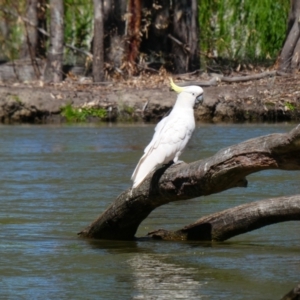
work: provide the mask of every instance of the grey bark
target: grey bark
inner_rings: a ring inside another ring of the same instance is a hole
[[[100,82],[104,80],[104,26],[103,7],[102,0],[94,0],[94,29],[93,52],[93,78],[94,82]]]
[[[45,69],[44,78],[45,81],[49,82],[49,81],[57,83],[62,81],[63,77],[62,66],[63,66],[64,32],[64,15],[63,0],[50,0],[50,47],[47,58],[47,64]]]
[[[129,189],[125,191],[91,224],[79,233],[80,236],[102,239],[133,239],[139,225],[155,208],[173,201],[192,199],[193,198],[216,193],[235,187],[243,187],[247,186],[246,176],[252,173],[268,169],[300,170],[300,124],[290,132],[285,134],[273,134],[249,140],[244,142],[221,150],[213,156],[209,158],[188,164],[183,163],[169,167],[165,166],[150,174],[139,187],[133,190]]]

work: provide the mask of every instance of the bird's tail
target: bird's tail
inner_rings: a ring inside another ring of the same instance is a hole
[[[131,188],[135,188],[137,187],[141,184],[148,174],[154,170],[157,164],[157,160],[150,156],[146,154],[144,154],[141,158],[134,171],[132,175],[131,179],[133,182],[133,187]]]

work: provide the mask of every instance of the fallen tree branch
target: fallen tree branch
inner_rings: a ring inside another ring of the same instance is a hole
[[[273,134],[252,139],[236,145],[231,146],[221,150],[213,156],[209,158],[188,164],[183,163],[171,166],[172,167],[165,166],[150,174],[139,187],[133,190],[129,189],[118,196],[116,200],[91,224],[79,233],[80,236],[102,239],[133,239],[140,223],[156,208],[172,201],[185,200],[206,195],[217,193],[231,188],[245,186],[247,185],[246,176],[252,173],[267,169],[300,170],[300,124],[296,128],[285,134]]]
[[[220,80],[223,82],[231,82],[229,83],[236,82],[242,82],[254,80],[260,79],[271,76],[275,76],[277,72],[278,71],[265,71],[267,72],[262,72],[262,73],[245,76],[227,77],[220,77]]]
[[[221,80],[220,81],[220,77],[213,77],[208,81],[190,81],[177,84],[180,86],[186,86],[195,85],[203,87],[214,86],[218,84]],[[176,76],[177,78],[180,76]]]
[[[217,85],[218,82],[228,82],[226,83],[243,82],[250,81],[260,79],[267,77],[270,77],[278,75],[280,76],[284,76],[287,74],[282,72],[276,71],[267,71],[257,74],[256,74],[244,76],[226,77],[222,75],[212,77],[209,81],[191,81],[180,83],[178,83],[179,86],[183,86],[196,85],[205,87],[206,86],[212,86]]]
[[[224,241],[234,236],[248,232],[269,225],[285,221],[300,220],[300,195],[293,196],[275,198],[253,202],[242,205],[206,216],[200,219],[194,223],[176,231],[169,231],[161,229],[149,233],[148,236],[156,239],[171,240],[188,240],[211,241]]]

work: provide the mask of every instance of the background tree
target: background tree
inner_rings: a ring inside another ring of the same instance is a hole
[[[128,3],[127,27],[126,38],[126,49],[127,47],[126,56],[126,60],[129,64],[129,70],[135,70],[135,63],[137,62],[140,49],[140,44],[141,40],[140,33],[141,18],[142,10],[142,5],[141,0],[129,0]]]
[[[103,9],[102,0],[93,0],[94,4],[94,29],[93,52],[93,78],[94,82],[99,82],[104,80],[104,30]]]
[[[197,70],[200,66],[199,43],[199,33],[198,10],[197,0],[182,0],[178,1],[162,0],[145,1],[142,4],[140,0],[130,0],[128,7],[128,46],[128,61],[132,64],[142,60],[152,67],[158,67],[162,64],[171,71],[178,73],[188,72]]]
[[[279,63],[278,67],[280,71],[291,71],[299,68],[300,58],[300,4],[300,0],[291,0],[290,12],[289,12],[287,29],[285,41],[279,57]]]
[[[173,1],[174,5],[173,10],[173,33],[174,37],[180,41],[180,43],[176,42],[174,38],[172,41],[172,51],[174,58],[174,69],[175,73],[179,73],[192,72],[196,70],[200,69],[200,60],[199,37],[198,7],[197,0],[179,0],[177,1]]]
[[[261,65],[273,65],[282,46],[286,31],[288,13],[290,6],[288,0],[270,0],[262,1],[246,0],[242,1],[236,0],[215,1],[205,0],[151,0],[147,1],[135,0],[126,1],[116,0],[107,0],[102,2],[104,15],[104,57],[106,70],[125,75],[127,61],[132,60],[139,71],[158,69],[162,66],[171,72],[180,73],[199,69],[199,49],[201,49],[201,65],[222,73],[226,67],[230,73],[237,65],[247,66],[254,63]],[[46,0],[22,0],[18,1],[0,0],[0,58],[8,60],[19,59],[26,50],[22,47],[26,34],[25,24],[26,4],[37,2],[38,27],[46,30],[46,23],[50,24],[51,14],[46,13]],[[66,48],[64,60],[65,64],[84,64],[87,57],[91,51],[91,43],[93,36],[93,1],[76,0],[64,0],[65,44],[69,46]],[[45,41],[38,37],[36,52],[37,57],[45,55]],[[287,52],[287,59],[283,61],[291,62],[291,53],[282,50],[282,59]],[[297,12],[297,0],[292,0],[291,11]],[[290,24],[294,24],[295,14],[290,13]],[[293,62],[297,62],[296,55]]]
[[[156,1],[144,1],[142,11],[141,32],[143,36],[140,49],[141,53],[144,53],[148,56],[143,59],[149,67],[158,68],[162,65],[168,69],[172,69],[173,66],[172,61],[172,49],[171,40],[168,36],[172,31],[171,12],[170,0],[158,0]]]
[[[125,17],[126,13],[127,5],[126,1],[118,0],[106,0],[104,3],[104,56],[105,61],[111,70],[117,70],[122,66],[123,59],[125,52],[125,32],[126,22]]]
[[[46,31],[46,0],[27,0],[26,14],[26,18],[24,21],[25,34],[25,38],[22,47],[20,58],[30,58],[33,67],[37,78],[40,78],[41,73],[40,71],[39,64],[35,58],[46,58],[46,36],[37,29],[40,28]]]
[[[63,77],[63,72],[62,68],[63,64],[64,36],[64,13],[63,0],[50,0],[49,4],[50,6],[50,46],[47,57],[47,63],[45,71],[44,76],[45,81],[51,81],[57,83],[62,81]]]
[[[47,0],[38,0],[37,5],[37,27],[47,32]],[[39,30],[38,29],[37,36],[36,55],[41,58],[46,58],[46,44],[48,37]]]
[[[36,57],[36,53],[38,37],[38,32],[37,28],[38,24],[38,19],[37,8],[38,0],[27,0],[26,18],[31,21],[31,25],[25,22],[24,25],[26,33],[21,53],[21,58],[33,57],[35,58]]]

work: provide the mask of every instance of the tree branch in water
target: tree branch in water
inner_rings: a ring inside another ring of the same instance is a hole
[[[178,165],[164,166],[148,176],[140,186],[133,190],[129,189],[125,191],[90,225],[78,234],[83,237],[103,239],[118,239],[123,240],[134,239],[138,226],[155,208],[173,201],[185,200],[221,192],[230,188],[247,186],[246,175],[267,169],[300,170],[300,124],[287,134],[273,134],[256,138],[222,149],[212,157],[187,164],[183,163]]]
[[[274,198],[245,204],[206,216],[200,219],[194,223],[176,231],[169,231],[161,229],[149,233],[148,236],[156,239],[171,240],[188,240],[211,241],[223,241],[237,235],[258,229],[265,226],[285,221],[300,220],[300,195],[293,196]]]

